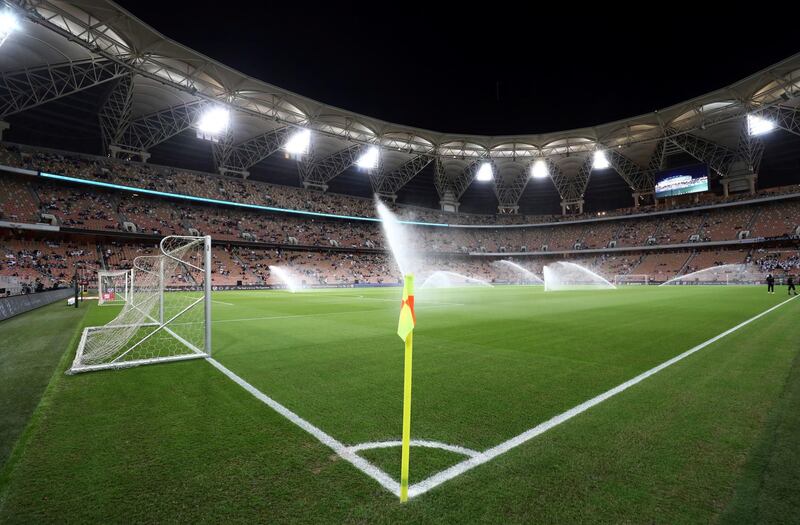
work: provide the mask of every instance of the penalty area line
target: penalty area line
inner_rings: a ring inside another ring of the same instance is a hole
[[[520,434],[475,456],[469,458],[409,487],[408,494],[409,498],[418,496],[440,485],[521,445],[555,427],[635,385],[670,366],[684,359],[779,308],[798,297],[794,296],[754,316],[708,340],[660,364],[609,390],[574,407]]]

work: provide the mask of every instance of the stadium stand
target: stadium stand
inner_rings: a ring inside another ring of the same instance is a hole
[[[106,182],[164,192],[185,194],[205,198],[226,199],[244,203],[323,213],[368,217],[374,216],[374,202],[370,199],[329,193],[220,176],[216,174],[190,171],[54,150],[37,149],[14,144],[1,144],[0,157],[9,166],[57,174],[87,180]],[[523,224],[559,222],[593,218],[596,214],[587,213],[568,217],[549,215],[479,215],[446,213],[412,206],[393,206],[404,218],[429,222],[445,222],[455,224]],[[604,216],[625,216],[667,209],[662,205],[620,209],[604,213]],[[757,191],[757,196],[773,196],[800,192],[800,184]],[[699,204],[704,205],[749,199],[753,196],[731,196],[725,198],[708,194]],[[693,206],[686,203],[677,203],[669,209],[678,210]]]
[[[705,268],[727,264],[739,264],[744,263],[749,253],[744,250],[711,250],[707,251],[695,252],[686,264],[683,273],[689,273],[701,270]]]
[[[788,234],[793,235],[797,235],[800,227],[800,207],[795,200],[789,202],[782,202],[759,210],[757,218],[753,226],[753,235],[760,237],[774,237]]]
[[[100,238],[94,241],[35,241],[4,231],[2,246],[5,256],[1,273],[48,286],[67,283],[77,270],[87,276],[101,269],[127,269],[137,255],[153,253],[155,239],[166,235],[209,234],[215,239],[213,283],[218,286],[267,286],[275,284],[268,267],[273,264],[289,265],[313,285],[339,285],[359,283],[395,283],[399,277],[387,255],[378,223],[235,208],[102,188],[3,171],[0,175],[0,220],[26,224],[49,223],[74,234],[115,234],[116,240]],[[800,189],[794,186],[762,191],[760,200],[730,198],[723,207],[666,211],[652,208],[627,209],[599,217],[588,214],[579,217],[515,216],[510,220],[520,225],[502,227],[506,217],[457,215],[408,207],[395,207],[403,218],[427,221],[446,221],[455,227],[414,226],[416,248],[435,260],[438,267],[487,281],[503,281],[503,273],[491,262],[506,254],[530,253],[525,265],[538,271],[554,257],[570,257],[608,277],[627,273],[646,274],[655,282],[712,265],[750,261],[764,269],[794,269],[797,263],[796,251],[750,253],[751,247],[737,244],[771,238],[795,239],[800,225],[798,199],[770,200],[774,196],[791,195]],[[371,200],[161,167],[3,145],[0,157],[7,165],[145,189],[248,204],[277,205],[294,210],[372,217],[374,204]],[[682,248],[676,251],[641,251],[676,245]],[[186,284],[181,276],[172,276],[171,285]],[[687,243],[698,243],[697,249],[686,251]],[[470,222],[473,227],[457,227],[460,221]],[[714,197],[700,204],[719,202]]]
[[[692,254],[688,252],[678,251],[680,252],[652,253],[645,255],[640,263],[636,266],[635,273],[647,275],[653,280],[658,282],[667,280],[683,272],[686,265]]]
[[[33,223],[39,222],[39,204],[35,196],[32,192],[26,181],[4,176],[0,178],[0,220],[5,220],[14,222]]]

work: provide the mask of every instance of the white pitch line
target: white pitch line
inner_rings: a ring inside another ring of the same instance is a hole
[[[213,358],[207,358],[206,360],[228,377],[256,398],[310,434],[322,443],[332,449],[335,453],[372,478],[393,494],[399,495],[400,485],[382,470],[358,455],[342,443],[276,401],[266,395]]]
[[[500,444],[444,470],[410,487],[408,494],[410,498],[418,496],[445,482],[458,476],[507,452],[555,427],[635,385],[666,368],[684,359],[769,313],[797,298],[794,296],[737,325],[730,329],[627,381],[556,416]]]
[[[440,449],[470,457],[480,456],[480,452],[464,447],[444,443],[435,441],[427,440],[411,439],[410,446],[415,447],[419,447]],[[348,447],[351,452],[359,452],[365,450],[384,448],[402,447],[402,441],[398,440],[392,440],[390,441],[372,442],[362,443]]]
[[[221,301],[216,300],[212,300],[212,303],[214,303],[226,305],[231,306],[235,306],[234,304]]]

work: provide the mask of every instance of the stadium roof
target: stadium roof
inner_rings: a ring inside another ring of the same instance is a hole
[[[432,161],[436,160],[435,186],[441,197],[460,198],[474,178],[478,160],[495,163],[496,193],[501,207],[512,208],[524,190],[531,162],[538,158],[547,158],[551,177],[563,201],[580,200],[587,186],[590,154],[599,149],[616,151],[610,163],[634,192],[652,190],[652,173],[672,149],[679,149],[710,165],[720,176],[727,176],[743,150],[742,128],[744,116],[755,111],[795,134],[800,134],[796,108],[800,87],[800,53],[729,86],[658,111],[585,128],[528,135],[491,136],[450,134],[392,123],[327,105],[244,74],[167,38],[113,2],[101,0],[80,0],[71,2],[14,0],[11,4],[28,23],[4,44],[0,65],[6,91],[0,98],[0,113],[3,117],[105,82],[118,82],[110,98],[130,109],[110,108],[108,142],[129,152],[145,150],[194,125],[200,110],[212,103],[233,108],[231,134],[217,146],[220,170],[240,174],[278,149],[277,145],[297,126],[314,130],[314,152],[300,165],[303,182],[322,187],[355,160],[368,144],[381,146],[381,166],[371,175],[376,192],[393,194]]]

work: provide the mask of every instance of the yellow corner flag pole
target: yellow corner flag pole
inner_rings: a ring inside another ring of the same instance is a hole
[[[412,362],[413,333],[409,333],[406,339],[405,344],[404,398],[403,411],[402,449],[401,470],[401,489],[400,502],[406,502],[408,498],[410,447],[411,415]]]
[[[412,274],[405,275],[400,317],[398,324],[398,334],[405,342],[404,377],[403,418],[401,471],[400,502],[406,502],[408,498],[409,470],[410,454],[412,369],[413,331],[416,322],[414,308],[414,278]]]

